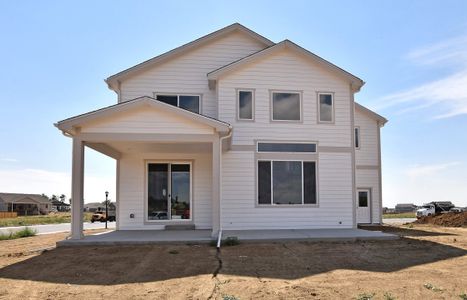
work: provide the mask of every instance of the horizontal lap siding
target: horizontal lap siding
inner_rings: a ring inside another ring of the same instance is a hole
[[[208,88],[207,73],[255,52],[261,50],[264,46],[243,34],[238,33],[234,33],[179,56],[172,60],[127,79],[122,82],[121,88],[122,92],[121,97],[122,101],[125,101],[146,95],[152,97],[154,92],[202,94],[202,113],[212,117],[217,117],[217,101],[215,91]]]
[[[381,207],[379,183],[379,170],[372,170],[356,169],[356,184],[357,188],[369,188],[371,189],[372,221],[374,223],[379,223],[382,221],[381,218],[382,209]]]
[[[119,178],[119,230],[144,229],[163,229],[163,226],[153,225],[144,225],[144,218],[146,213],[144,208],[145,194],[145,164],[144,160],[194,160],[193,165],[193,210],[194,222],[197,229],[208,229],[212,227],[211,203],[212,195],[211,183],[212,165],[210,154],[186,154],[174,153],[170,154],[154,153],[146,153],[148,154],[129,155],[125,155],[120,159]],[[129,216],[132,212],[136,216],[133,220]]]
[[[349,83],[331,74],[327,71],[303,58],[287,51],[283,51],[253,64],[249,65],[220,79],[218,83],[219,99],[219,119],[234,125],[233,144],[252,145],[255,139],[272,139],[305,140],[319,141],[321,146],[334,146],[349,147],[351,143],[350,128],[351,124]],[[303,91],[303,123],[277,122],[270,122],[270,90],[292,90]],[[236,121],[236,88],[250,88],[255,89],[255,123]],[[317,91],[334,92],[335,108],[335,124],[317,124]]]
[[[356,150],[356,165],[365,165],[378,166],[378,132],[379,128],[375,120],[362,113],[357,110],[355,113],[355,126],[358,126],[360,129],[360,148]]]
[[[255,184],[256,186],[254,153],[245,151],[231,151],[223,155],[222,173],[223,177],[222,188],[222,225],[224,229],[269,229],[292,228],[352,228],[352,200],[351,157],[349,153],[319,153],[318,169],[319,179],[318,187],[319,207],[256,207]]]
[[[89,122],[86,126],[82,127],[81,132],[86,133],[94,133],[98,132],[105,133],[160,133],[165,134],[174,133],[189,134],[187,133],[198,134],[213,134],[213,129],[209,126],[205,125],[160,111],[155,108],[146,108],[142,109],[136,109],[129,112],[121,113],[115,116],[109,117],[103,120],[93,122]]]

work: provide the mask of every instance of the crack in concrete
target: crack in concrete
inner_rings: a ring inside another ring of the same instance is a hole
[[[217,276],[222,268],[223,264],[223,263],[222,259],[220,255],[221,253],[220,248],[217,248],[215,256],[218,262],[218,265],[214,271],[212,275],[212,278],[215,282],[213,289],[210,296],[207,298],[208,300],[213,299],[213,298],[220,288],[221,283]]]

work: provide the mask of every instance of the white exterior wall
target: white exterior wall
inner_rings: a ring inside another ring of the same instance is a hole
[[[149,107],[147,108],[140,108],[134,109],[128,112],[124,112],[102,119],[90,122],[81,128],[81,133],[159,133],[168,134],[172,133],[177,134],[205,134],[210,135],[214,132],[212,127],[184,118],[163,112],[154,108]]]
[[[367,189],[368,187],[371,191],[371,223],[380,223],[383,221],[381,220],[382,214],[381,199],[379,183],[379,170],[375,169],[356,169],[356,183],[357,189],[362,188]]]
[[[124,80],[121,85],[121,101],[127,101],[142,96],[149,96],[153,97],[153,92],[168,93],[179,93],[198,94],[202,96],[202,113],[212,117],[217,117],[217,106],[216,91],[208,89],[207,73],[260,50],[264,48],[264,45],[243,34],[237,32],[228,35],[173,59],[158,66]]]
[[[212,193],[211,187],[212,175],[212,160],[211,153],[205,154],[158,153],[141,153],[139,154],[124,154],[120,160],[118,179],[118,212],[119,230],[160,229],[164,229],[164,226],[158,225],[145,225],[144,221],[146,213],[144,204],[146,200],[145,195],[145,185],[146,175],[145,160],[151,160],[182,161],[193,160],[192,165],[192,183],[193,187],[192,204],[192,215],[196,229],[210,229],[212,217],[211,209]],[[135,214],[135,218],[130,218],[131,213]]]
[[[360,148],[355,150],[356,160],[356,188],[371,188],[371,207],[372,223],[381,223],[382,213],[380,189],[380,181],[379,154],[378,147],[379,149],[378,132],[380,129],[376,120],[356,109],[355,114],[355,126],[360,127]]]
[[[379,127],[376,120],[371,118],[357,109],[355,111],[355,126],[360,128],[360,144],[359,149],[356,149],[356,165],[374,166],[378,166],[378,133]]]
[[[350,153],[320,153],[318,161],[318,207],[302,206],[287,206],[261,207],[257,206],[256,188],[255,153],[247,151],[231,151],[223,154],[222,171],[222,193],[221,216],[223,229],[270,229],[293,228],[351,228],[353,224],[352,199],[352,169]]]
[[[219,118],[234,126],[233,144],[248,145],[254,144],[254,139],[274,139],[318,141],[320,146],[330,146],[351,147],[351,116],[350,109],[354,109],[351,105],[349,83],[341,79],[306,59],[288,51],[282,51],[227,75],[218,81],[219,105]],[[302,91],[302,114],[303,122],[299,123],[270,121],[271,108],[270,99],[270,90]],[[236,120],[236,92],[237,88],[255,89],[255,122],[240,122]],[[317,105],[317,92],[334,92],[335,110],[335,124],[318,124]]]
[[[288,51],[282,51],[224,76],[218,82],[219,104],[219,118],[233,125],[233,145],[254,145],[256,140],[317,141],[319,146],[340,147],[347,152],[339,153],[320,152],[318,158],[318,207],[302,206],[290,206],[258,207],[256,191],[256,169],[255,153],[251,151],[231,151],[223,155],[222,211],[221,215],[224,229],[266,229],[289,228],[351,228],[353,224],[353,195],[351,149],[351,106],[350,89],[348,83],[302,57]],[[271,121],[271,90],[301,91],[302,95],[302,123]],[[236,89],[255,89],[255,122],[236,121],[237,106]],[[334,92],[335,115],[334,124],[318,124],[317,104],[317,92]]]

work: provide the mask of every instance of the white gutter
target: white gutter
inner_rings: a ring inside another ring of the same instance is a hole
[[[222,151],[223,141],[227,139],[232,137],[233,132],[233,128],[230,124],[229,127],[229,132],[227,135],[220,138],[220,142],[219,144],[220,150],[219,155],[220,153],[219,164],[220,173],[219,184],[219,220],[220,222],[219,227],[219,231],[217,244],[217,248],[220,249],[221,244],[222,232],[222,200],[221,202],[222,196]]]

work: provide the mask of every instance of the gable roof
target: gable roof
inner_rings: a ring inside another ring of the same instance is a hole
[[[289,40],[285,40],[281,42],[270,46],[264,49],[231,63],[218,69],[212,71],[207,74],[208,79],[213,81],[216,80],[223,75],[239,68],[247,63],[253,62],[259,59],[284,49],[290,49],[299,53],[329,70],[349,80],[354,91],[358,92],[364,84],[363,80],[339,67],[326,60]]]
[[[200,114],[196,113],[159,101],[154,98],[148,96],[144,96],[123,102],[73,117],[60,121],[54,125],[61,130],[69,134],[74,134],[75,130],[74,127],[100,118],[109,116],[119,112],[125,111],[139,107],[147,106],[154,107],[168,113],[170,113],[213,127],[219,132],[229,132],[231,128],[231,125],[225,122]]]
[[[12,193],[0,193],[0,199],[4,201],[2,202],[9,203],[16,202],[20,200],[28,198],[34,201],[35,202],[46,204],[50,203],[48,198],[43,196],[39,194],[32,194]]]
[[[383,127],[388,121],[387,119],[373,111],[356,102],[354,102],[355,106],[355,109],[358,110],[379,122],[380,123],[380,127]]]
[[[166,61],[176,56],[191,50],[194,48],[207,43],[215,39],[226,35],[235,31],[238,31],[246,34],[261,43],[267,47],[275,44],[274,42],[238,23],[235,23],[228,26],[204,36],[174,49],[152,58],[127,69],[108,77],[105,81],[110,89],[114,90],[117,89],[118,81],[137,72]]]

